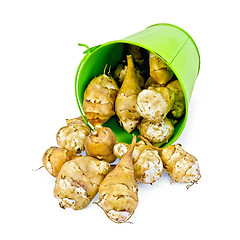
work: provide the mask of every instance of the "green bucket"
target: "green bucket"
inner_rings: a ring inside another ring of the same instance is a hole
[[[173,144],[181,134],[186,124],[188,113],[188,107],[195,82],[199,72],[200,66],[200,57],[198,49],[195,43],[189,34],[179,27],[169,24],[162,23],[150,26],[142,31],[139,32],[120,40],[113,41],[90,48],[83,44],[88,48],[85,52],[85,55],[80,64],[77,70],[75,81],[75,91],[77,103],[80,110],[81,114],[88,125],[93,129],[93,127],[85,120],[83,109],[83,100],[84,92],[89,82],[95,77],[102,74],[106,65],[114,67],[122,57],[124,46],[126,44],[134,44],[154,53],[164,60],[168,66],[172,69],[180,83],[184,92],[186,107],[186,111],[185,115],[175,127],[174,134],[170,141],[164,145],[164,146]],[[137,130],[131,134],[130,134],[123,130],[116,115],[115,115],[102,126],[110,127],[116,135],[118,142],[130,143],[132,139],[132,134],[139,135]]]

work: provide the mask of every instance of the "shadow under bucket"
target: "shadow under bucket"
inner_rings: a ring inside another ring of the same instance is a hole
[[[154,53],[164,60],[167,65],[171,68],[182,86],[185,98],[186,110],[184,117],[175,126],[173,137],[165,144],[163,146],[171,145],[179,138],[186,124],[188,113],[188,108],[194,85],[200,69],[200,57],[198,49],[195,43],[189,34],[179,27],[169,24],[162,23],[153,25],[139,32],[120,40],[113,41],[97,46],[88,49],[77,70],[75,81],[75,91],[77,103],[80,110],[81,114],[85,120],[83,109],[83,100],[84,92],[89,82],[95,77],[103,74],[106,65],[113,67],[117,65],[122,58],[125,44],[131,44],[136,45]],[[123,130],[116,115],[115,115],[102,126],[110,127],[116,135],[118,142],[130,143],[132,139],[132,134],[138,135],[138,130],[137,130],[130,134]],[[89,127],[94,128],[88,123]]]

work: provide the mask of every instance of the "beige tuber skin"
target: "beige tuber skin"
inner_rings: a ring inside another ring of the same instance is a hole
[[[174,95],[171,90],[165,87],[151,87],[151,86],[147,89],[145,89],[140,92],[137,98],[137,106],[136,108],[138,112],[142,117],[150,122],[157,123],[161,122],[166,116],[168,112],[172,109],[174,101]]]
[[[151,184],[158,180],[160,177],[163,171],[163,164],[159,155],[158,156],[158,151],[155,150],[145,144],[144,141],[139,141],[136,145],[133,151],[132,158],[133,158],[134,174],[135,180],[139,183]],[[120,160],[126,152],[127,152],[130,147],[128,144],[124,143],[117,143],[114,147],[114,153]]]
[[[99,202],[97,203],[105,212],[109,219],[117,223],[123,223],[127,221],[131,217],[135,210],[138,204],[138,190],[137,185],[134,179],[134,173],[132,159],[132,154],[134,147],[136,143],[136,136],[133,136],[133,140],[129,149],[125,155],[121,159],[114,169],[105,177],[99,188]]]
[[[86,155],[94,157],[100,160],[104,160],[110,163],[114,162],[116,160],[116,156],[113,153],[113,149],[114,145],[118,142],[115,135],[111,129],[107,127],[103,127],[98,125],[99,126],[96,126],[94,131],[90,133],[86,139],[85,144]]]
[[[174,133],[174,126],[171,120],[166,117],[165,119],[158,123],[152,123],[145,119],[142,119],[140,123],[139,122],[138,127],[140,135],[148,139],[154,146],[158,147],[169,141],[173,135]]]
[[[172,71],[162,59],[153,53],[151,52],[149,52],[149,60],[150,76],[158,83],[163,86],[165,86],[167,82],[169,82],[173,76],[173,72]]]
[[[60,171],[57,176],[54,189],[54,196],[58,199],[60,207],[65,208],[72,208],[75,210],[79,210],[84,208],[88,206],[97,193],[99,188],[100,183],[102,182],[106,174],[110,171],[110,164],[104,161],[100,161],[94,158],[87,156],[81,156],[65,163],[62,167]]]
[[[166,171],[174,182],[189,183],[191,184],[186,187],[192,186],[191,185],[193,184],[198,182],[198,181],[201,177],[198,161],[195,157],[187,152],[182,148],[181,144],[177,144],[168,146],[161,148],[154,147],[149,141],[141,136],[139,137],[143,140],[144,140],[147,145],[158,151],[161,158],[163,162],[164,167]]]
[[[140,119],[140,116],[136,109],[137,97],[141,89],[139,85],[134,66],[133,59],[131,55],[127,55],[127,65],[128,65],[126,74],[124,80],[120,89],[118,92],[115,103],[115,110],[117,115],[119,119],[120,124],[123,128],[123,129],[129,133],[131,133],[136,127]]]
[[[59,130],[57,133],[56,138],[58,144],[60,148],[61,148],[73,151],[77,153],[79,153],[84,150],[84,145],[86,137],[90,134],[90,129],[86,124],[82,118],[83,117],[77,117],[79,118],[69,119],[66,120],[68,125],[61,128]]]
[[[122,63],[120,63],[117,67],[115,71],[114,72],[114,77],[118,82],[121,85],[125,77],[127,70],[127,65],[126,65]],[[138,80],[138,83],[141,88],[144,87],[144,81],[145,81],[143,76],[141,74],[139,70],[135,68],[136,76]]]
[[[50,174],[54,177],[58,176],[57,175],[64,163],[77,157],[77,155],[75,151],[67,150],[68,149],[63,149],[56,147],[50,147],[44,154],[42,159],[43,165]]]
[[[117,84],[115,80],[111,77],[105,74],[103,74],[91,80],[86,89],[85,88],[83,103],[83,110],[85,114],[85,116],[89,123],[90,123],[94,126],[103,124],[107,121],[115,114],[114,107],[115,99],[117,95],[119,89]]]

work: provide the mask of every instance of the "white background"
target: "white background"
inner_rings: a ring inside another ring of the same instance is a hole
[[[43,0],[39,1],[9,1],[0,2],[0,57],[1,151],[1,168],[0,214],[2,221],[0,234],[2,239],[121,239],[215,239],[220,238],[239,239],[240,190],[239,177],[240,164],[239,145],[239,98],[240,94],[239,63],[240,43],[239,26],[240,18],[238,2],[234,0],[224,1],[143,1],[60,1]],[[178,141],[188,151],[199,159],[202,177],[198,184],[187,190],[183,184],[170,184],[170,179],[166,174],[157,182],[152,185],[139,185],[139,205],[131,220],[133,224],[115,224],[109,220],[98,206],[92,204],[82,211],[62,210],[53,196],[54,180],[44,169],[32,171],[42,165],[42,156],[46,149],[56,144],[55,135],[59,128],[65,125],[65,119],[77,117],[79,113],[74,93],[74,81],[76,70],[83,56],[84,48],[76,45],[80,42],[92,46],[114,40],[120,39],[142,30],[150,25],[163,22],[171,23],[179,26],[188,32],[194,39],[199,49],[201,57],[201,69],[195,85],[189,109],[188,121],[184,131]]]

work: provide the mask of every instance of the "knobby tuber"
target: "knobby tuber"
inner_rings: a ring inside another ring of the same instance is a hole
[[[142,183],[151,184],[158,180],[161,175],[163,171],[163,164],[159,155],[158,156],[158,151],[155,150],[148,146],[142,141],[141,141],[136,144],[132,154],[134,171],[134,175],[135,179],[138,183]],[[127,152],[130,147],[128,144],[124,143],[117,143],[114,147],[114,153],[120,160],[126,152]]]
[[[170,81],[173,76],[173,72],[172,71],[162,59],[153,53],[151,52],[149,52],[149,61],[150,75],[155,81],[164,86],[166,85],[166,83]]]
[[[117,67],[115,71],[114,72],[114,77],[118,82],[121,85],[125,77],[127,70],[127,65],[123,63],[120,63]],[[141,72],[137,69],[135,67],[136,76],[138,80],[138,83],[141,88],[144,86],[144,78],[141,74]]]
[[[85,143],[85,147],[86,153],[89,156],[95,157],[100,160],[104,160],[110,163],[114,162],[116,160],[116,156],[113,153],[113,149],[114,145],[118,142],[115,135],[111,129],[107,127],[103,127],[99,125],[95,127],[95,130],[90,133],[86,139]]]
[[[92,79],[85,90],[84,94],[83,105],[83,110],[86,118],[88,122],[95,126],[97,125],[101,125],[107,121],[115,114],[114,107],[115,100],[117,93],[119,89],[117,84],[115,80],[111,77],[105,74],[103,74],[99,76]]]
[[[122,125],[123,129],[127,131],[129,133],[133,131],[136,127],[139,121],[140,117],[139,113],[136,110],[137,97],[141,89],[138,83],[138,79],[137,79],[135,70],[132,56],[128,54],[127,59],[127,72],[121,87],[117,95],[115,103],[115,110],[120,122],[120,125]]]
[[[139,114],[145,119],[149,121],[154,123],[158,123],[162,121],[166,116],[167,114],[172,108],[174,100],[174,95],[171,90],[165,87],[151,87],[151,86],[147,89],[145,89],[140,92],[137,98],[137,106],[136,108]]]
[[[200,170],[199,166],[198,161],[195,157],[187,152],[182,148],[181,144],[177,144],[168,146],[161,148],[154,147],[148,140],[141,136],[139,137],[143,140],[144,140],[147,145],[158,151],[163,163],[164,167],[166,171],[174,182],[178,182],[194,184],[195,183],[201,178]]]
[[[147,120],[146,119],[142,119],[140,123],[139,122],[138,127],[140,135],[148,139],[153,145],[158,147],[168,142],[171,137],[173,136],[174,132],[174,126],[171,120],[166,117],[166,118],[161,121],[162,122],[154,123],[150,122]]]
[[[57,133],[56,138],[58,144],[60,148],[61,148],[74,151],[77,153],[79,153],[84,150],[84,143],[86,138],[90,133],[90,129],[86,124],[82,118],[83,117],[77,117],[79,118],[69,119],[66,120],[68,125],[61,128],[59,130]]]
[[[67,150],[68,149],[63,149],[56,147],[50,147],[44,154],[42,159],[43,165],[46,169],[52,176],[56,177],[61,168],[64,163],[77,157],[77,155],[75,151]]]
[[[136,136],[134,135],[130,148],[127,152],[121,159],[117,165],[104,179],[99,188],[99,202],[97,203],[105,212],[109,219],[117,223],[122,223],[127,221],[131,217],[135,210],[138,204],[138,190],[137,185],[134,178],[134,174],[132,158],[132,153],[136,143]]]
[[[60,207],[65,208],[72,208],[75,210],[79,210],[84,208],[88,206],[97,193],[100,185],[105,176],[109,172],[110,168],[109,163],[87,156],[81,156],[65,163],[62,167],[57,176],[55,184],[54,192],[54,196],[58,199]]]

